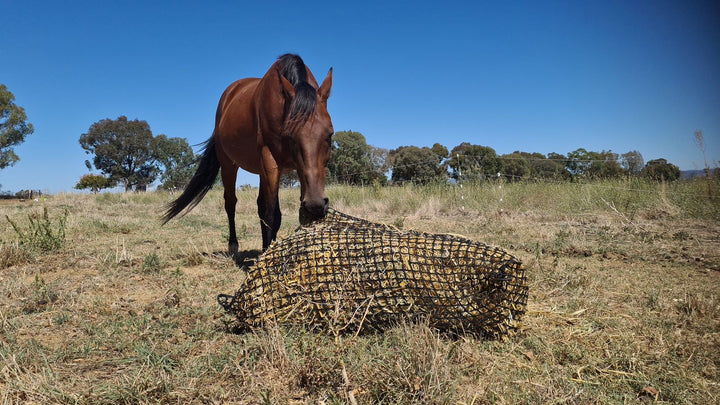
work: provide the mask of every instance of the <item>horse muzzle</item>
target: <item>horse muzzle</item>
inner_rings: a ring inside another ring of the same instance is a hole
[[[305,226],[324,218],[327,213],[329,202],[329,198],[323,198],[319,200],[305,200],[301,202],[299,212],[299,220],[301,225]]]

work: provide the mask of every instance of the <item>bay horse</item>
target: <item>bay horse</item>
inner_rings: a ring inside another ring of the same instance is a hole
[[[280,175],[296,169],[300,183],[300,200],[299,217],[301,224],[305,225],[326,216],[329,201],[325,193],[326,168],[331,152],[331,140],[334,130],[327,108],[332,82],[332,67],[320,86],[299,55],[286,54],[279,57],[262,78],[246,78],[233,82],[222,94],[217,109],[213,134],[205,143],[197,170],[181,195],[166,206],[163,224],[182,212],[186,213],[196,206],[212,187],[220,170],[224,192],[225,209],[229,225],[229,251],[233,254],[239,250],[235,227],[236,182],[238,167],[260,176],[258,204],[264,251],[275,238],[282,222],[278,196]]]

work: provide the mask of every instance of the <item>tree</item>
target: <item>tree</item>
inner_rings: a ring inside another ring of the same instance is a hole
[[[675,165],[668,163],[666,159],[660,158],[661,159],[650,160],[645,166],[641,172],[641,175],[657,181],[673,181],[680,178],[680,169]]]
[[[163,168],[160,180],[161,184],[159,188],[167,190],[183,189],[189,182],[196,170],[196,158],[186,139],[177,137],[170,138],[162,134],[157,136],[153,140],[153,153],[158,162]]]
[[[475,180],[495,177],[501,168],[501,163],[494,149],[490,147],[472,144],[465,142],[452,149],[450,153],[450,157],[447,163],[452,170],[451,177],[457,180]]]
[[[381,185],[387,184],[387,178],[385,174],[390,170],[389,151],[388,149],[377,147],[370,145],[371,150],[371,154],[372,164],[374,170],[377,174],[377,179]]]
[[[547,158],[541,155],[543,159],[537,159],[532,162],[532,164],[534,171],[534,175],[540,178],[551,179],[561,179],[568,180],[572,177],[565,165],[567,158],[566,156],[555,152],[552,152],[547,155]]]
[[[606,151],[604,150],[600,152],[590,152],[591,162],[588,175],[589,174],[591,178],[598,178],[605,179],[622,177],[626,173],[622,168],[619,162],[618,154],[614,153],[610,150]]]
[[[557,152],[552,152],[548,153],[547,158],[548,160],[552,160],[565,166],[566,163],[568,159],[565,155],[556,153]]]
[[[402,146],[389,152],[389,158],[391,162],[392,174],[392,180],[396,182],[402,182],[409,181],[424,184],[432,182],[441,182],[446,181],[448,176],[446,167],[444,161],[447,155],[447,148],[437,143],[432,147]]]
[[[582,147],[572,152],[568,152],[566,167],[574,177],[595,178],[611,178],[623,176],[624,172],[618,160],[618,155],[610,151],[604,151],[600,152],[588,151]]]
[[[299,178],[297,174],[297,171],[293,170],[293,171],[280,175],[280,188],[292,188],[296,186],[299,182]]]
[[[126,191],[131,191],[134,186],[136,190],[143,190],[157,178],[160,169],[156,166],[157,158],[153,150],[154,140],[150,127],[146,121],[137,119],[130,121],[124,116],[120,116],[116,120],[106,119],[101,120],[91,125],[87,133],[82,134],[79,140],[80,144],[87,154],[94,154],[93,165],[108,177],[111,182],[124,184]]]
[[[447,147],[438,143],[435,143],[432,147],[431,149],[433,153],[437,156],[438,162],[440,164],[446,159],[448,158],[449,154]]]
[[[643,168],[644,164],[644,160],[642,154],[635,150],[633,150],[621,155],[620,163],[623,169],[627,171],[628,174],[632,175],[636,175],[640,173]]]
[[[568,153],[567,158],[565,162],[566,167],[573,177],[584,177],[588,174],[592,161],[590,154],[585,148],[579,148],[576,150]]]
[[[332,154],[327,167],[330,181],[340,183],[359,185],[378,182],[383,184],[386,182],[384,153],[382,149],[374,148],[367,144],[365,137],[360,132],[346,131],[339,131],[334,134],[332,140]]]
[[[526,156],[530,156],[527,153],[515,152],[513,153],[500,156],[501,166],[500,172],[505,176],[508,181],[514,181],[531,176],[532,168]]]
[[[564,163],[567,158],[563,155],[552,152],[546,156],[537,152],[530,153],[526,152],[516,151],[510,156],[514,156],[515,161],[522,157],[527,164],[527,176],[530,176],[543,179],[570,179],[570,174],[566,169]],[[502,159],[503,166],[502,170],[505,175],[509,174],[509,169],[506,168],[507,159]],[[524,173],[524,168],[516,169]],[[519,165],[524,166],[524,162]]]
[[[32,124],[27,122],[27,118],[23,108],[14,104],[15,97],[7,88],[4,84],[0,84],[0,169],[13,165],[20,159],[15,153],[13,147],[23,142],[26,136],[33,133],[34,129]]]
[[[549,179],[567,180],[571,178],[570,174],[565,167],[562,162],[548,158],[549,159],[540,159],[533,162],[534,175],[540,178]]]
[[[106,177],[102,175],[88,174],[81,177],[80,181],[75,185],[75,189],[83,190],[84,189],[90,189],[94,193],[98,193],[102,189],[113,187],[113,183]]]

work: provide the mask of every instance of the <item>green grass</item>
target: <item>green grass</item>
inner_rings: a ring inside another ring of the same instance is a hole
[[[528,310],[519,333],[506,341],[483,341],[471,337],[447,338],[421,323],[402,323],[381,334],[337,337],[296,328],[272,327],[238,335],[227,330],[232,321],[215,302],[216,294],[236,291],[246,274],[225,252],[227,227],[220,190],[214,189],[194,211],[161,227],[159,218],[163,205],[175,196],[164,193],[80,195],[60,194],[42,203],[2,202],[0,214],[28,230],[27,216],[46,210],[54,236],[64,209],[68,209],[63,246],[51,250],[29,249],[7,220],[0,230],[0,403],[201,403],[342,404],[352,402],[397,404],[636,403],[647,386],[659,390],[659,403],[717,403],[720,399],[720,249],[720,210],[715,183],[697,181],[661,184],[634,179],[588,183],[495,182],[476,184],[354,188],[345,186],[328,186],[332,206],[349,214],[417,230],[460,234],[505,248],[525,262],[530,286]],[[238,191],[237,220],[241,251],[259,250],[261,241],[255,203],[256,190]],[[284,220],[280,235],[287,235],[297,226],[298,190],[283,190],[280,197]]]

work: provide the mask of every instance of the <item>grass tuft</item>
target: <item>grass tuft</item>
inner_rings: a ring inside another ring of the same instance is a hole
[[[18,242],[2,243],[0,241],[0,270],[13,266],[17,266],[32,262],[32,254],[27,248]]]
[[[161,261],[159,256],[154,252],[153,252],[146,255],[143,261],[142,266],[142,271],[148,273],[156,273],[160,272],[161,268]]]

